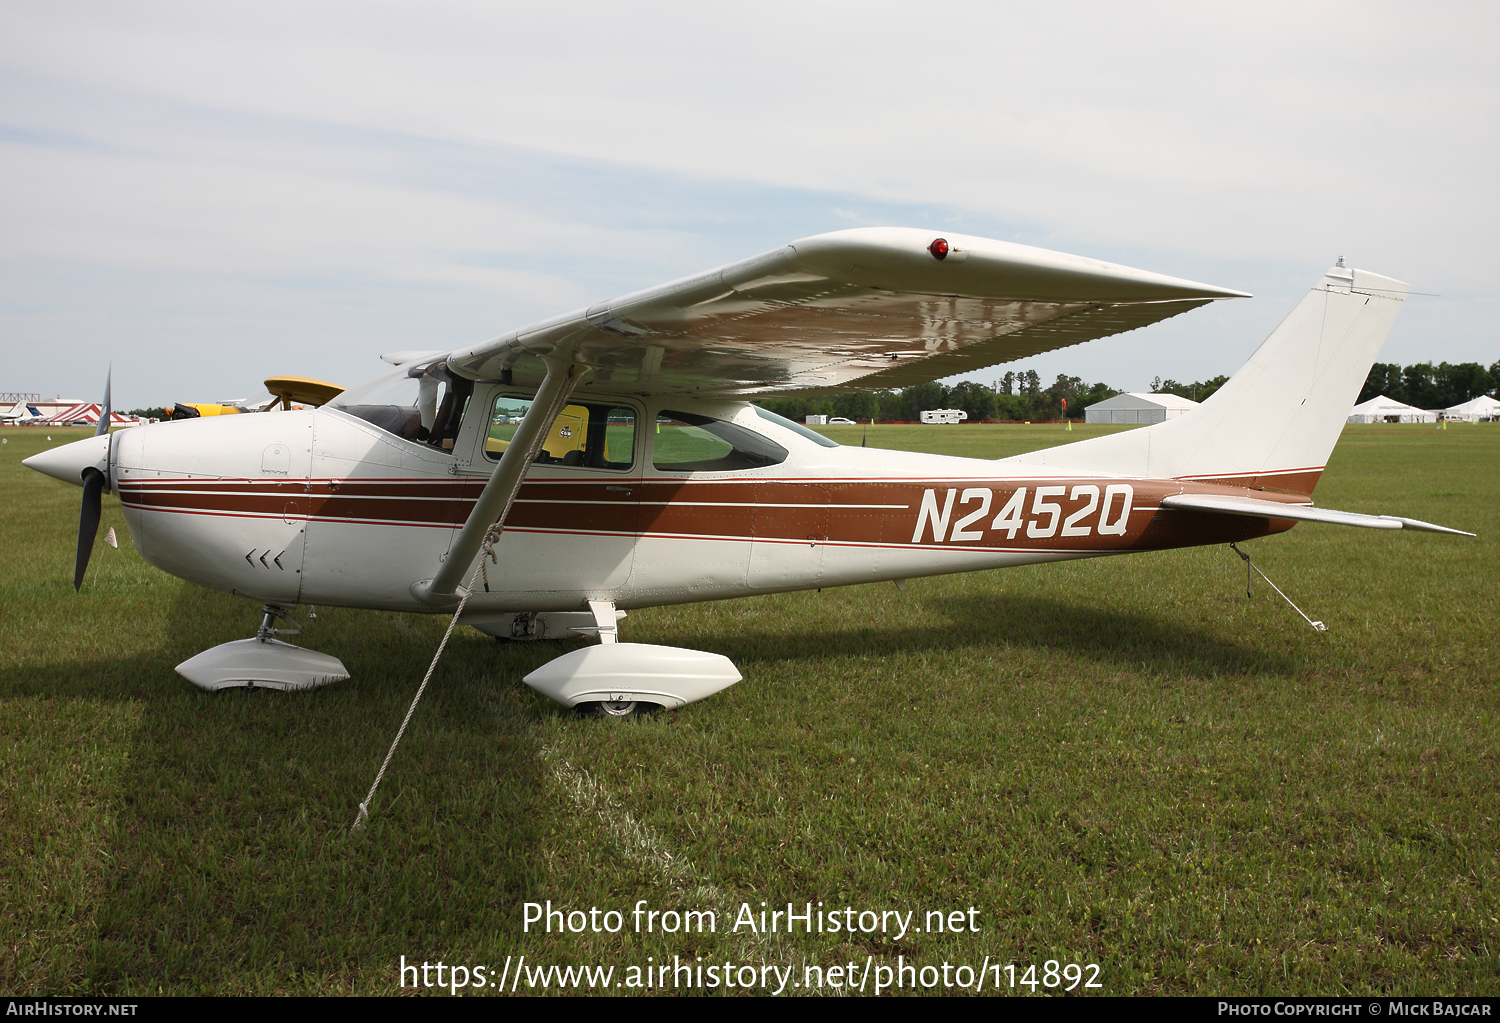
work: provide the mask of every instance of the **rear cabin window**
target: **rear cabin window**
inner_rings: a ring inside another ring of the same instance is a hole
[[[636,413],[632,408],[590,403],[566,405],[554,422],[535,463],[619,470],[630,468],[633,463]],[[496,398],[491,409],[485,453],[490,460],[498,460],[509,445],[532,403],[532,399],[502,395]]]
[[[663,410],[657,416],[653,441],[653,465],[656,470],[672,472],[732,471],[773,466],[786,460],[789,451],[770,439],[738,425],[687,412]]]
[[[783,428],[788,429],[821,446],[827,448],[840,447],[838,443],[820,434],[801,424],[758,406],[753,406],[758,416]]]

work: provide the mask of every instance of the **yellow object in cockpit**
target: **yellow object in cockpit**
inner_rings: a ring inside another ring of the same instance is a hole
[[[588,424],[588,410],[582,406],[566,406],[556,419],[543,446],[543,451],[548,460],[559,461],[569,464],[581,464],[586,447]],[[568,456],[573,452],[579,453],[571,462]]]
[[[585,406],[570,405],[565,407],[554,422],[542,446],[540,461],[554,463],[582,465],[586,454],[589,419],[589,411]],[[486,453],[495,454],[505,451],[510,441],[492,436],[486,440]],[[604,457],[608,461],[607,442]]]

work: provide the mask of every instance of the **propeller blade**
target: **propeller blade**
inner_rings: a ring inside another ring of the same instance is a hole
[[[102,493],[105,481],[104,475],[98,469],[91,467],[83,470],[83,493],[79,524],[79,532],[74,582],[76,591],[80,590],[91,554],[102,512]]]
[[[106,385],[100,418],[96,427],[96,436],[106,435],[110,428],[112,410],[111,405],[112,364],[107,373]]]

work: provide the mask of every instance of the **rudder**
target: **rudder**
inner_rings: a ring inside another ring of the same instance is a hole
[[[1331,269],[1224,386],[1188,414],[1150,427],[1015,456],[1002,462],[1131,476],[1201,480],[1258,488],[1311,494],[1410,287],[1401,281],[1338,265]]]

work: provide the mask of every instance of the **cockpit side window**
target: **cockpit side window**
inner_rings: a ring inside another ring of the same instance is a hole
[[[652,459],[656,470],[673,472],[732,471],[773,466],[786,460],[789,451],[770,439],[738,425],[687,412],[663,410],[657,416]]]
[[[418,409],[421,422],[418,439],[444,450],[452,450],[475,386],[471,380],[449,373],[443,361],[427,368],[418,378],[423,387],[419,395]],[[440,387],[442,392],[441,401],[436,403],[436,410],[430,427],[427,420],[427,399],[429,394],[435,397]],[[419,436],[425,430],[427,437]],[[435,381],[431,386],[429,380]]]
[[[535,464],[578,466],[597,469],[622,470],[632,467],[635,436],[636,412],[632,408],[602,403],[587,402],[565,406],[554,422]],[[530,398],[499,395],[492,405],[485,447],[486,458],[497,461],[508,447],[532,402]]]

